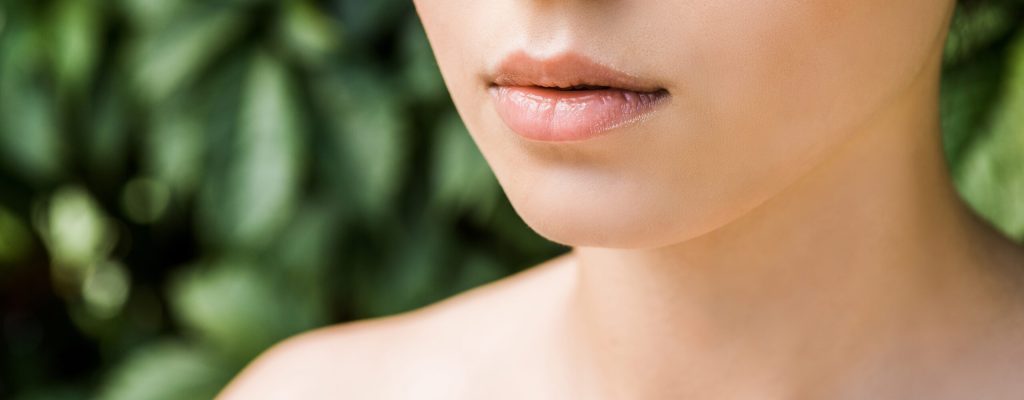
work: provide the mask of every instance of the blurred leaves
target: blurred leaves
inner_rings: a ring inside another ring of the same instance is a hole
[[[333,54],[339,49],[342,39],[342,31],[334,22],[319,11],[309,1],[297,0],[289,0],[284,7],[284,15],[279,25],[282,38],[291,55],[296,59],[303,63],[313,67],[321,66]]]
[[[402,71],[403,85],[408,94],[417,98],[440,102],[445,102],[448,94],[445,87],[432,52],[419,19],[410,19],[402,28],[400,40],[402,64]]]
[[[170,191],[166,184],[159,180],[144,178],[138,178],[130,181],[124,186],[122,197],[122,203],[125,215],[132,221],[139,224],[145,224],[157,221],[164,215],[170,201]]]
[[[946,47],[942,92],[942,123],[945,148],[958,190],[978,213],[1008,235],[1024,242],[1024,117],[1024,31],[1020,22],[1024,16],[1024,4],[1014,1],[977,2],[957,10]]]
[[[300,298],[305,294],[293,291],[290,296],[282,296],[287,291],[264,266],[257,263],[238,260],[226,260],[187,270],[173,282],[170,290],[172,308],[181,322],[202,340],[234,360],[244,362],[272,344],[288,336],[317,326],[326,322],[324,315],[318,315],[316,308],[307,306]]]
[[[252,60],[246,83],[238,124],[238,131],[233,140],[223,180],[207,186],[208,195],[201,211],[215,233],[217,242],[230,246],[255,248],[267,244],[289,218],[294,207],[303,171],[304,133],[298,116],[290,82],[283,65],[265,54],[257,53]]]
[[[435,165],[431,168],[434,185],[435,203],[451,207],[454,212],[472,211],[473,215],[481,220],[486,220],[496,205],[501,194],[500,189],[491,170],[457,114],[450,113],[439,120],[439,125],[437,129],[438,141],[434,148],[433,158]]]
[[[146,25],[135,27],[142,30],[142,35],[135,39],[133,46],[133,60],[131,68],[135,86],[145,98],[154,102],[163,100],[175,90],[196,79],[197,75],[246,28],[245,15],[233,5],[215,2],[190,2],[188,6],[166,18],[160,18],[154,27]]]
[[[174,105],[162,108],[153,116],[154,126],[142,139],[141,154],[142,169],[145,174],[169,186],[174,194],[181,197],[190,196],[197,188],[204,166],[205,144],[202,121],[193,109],[187,109],[183,106]]]
[[[0,165],[29,182],[52,181],[61,172],[62,148],[59,138],[55,95],[47,90],[39,81],[39,73],[47,60],[43,51],[47,33],[36,17],[16,18],[7,15],[0,40]]]
[[[944,60],[949,64],[963,62],[968,60],[979,52],[1005,37],[1019,27],[1018,19],[1020,6],[1009,2],[975,1],[970,7],[958,8],[954,15],[945,49]]]
[[[0,264],[21,264],[4,272],[14,302],[5,311],[21,318],[0,339],[23,362],[0,360],[4,375],[0,398],[198,399],[211,397],[245,364],[270,345],[293,334],[327,324],[408,310],[501,277],[564,250],[536,236],[516,216],[451,104],[420,23],[407,1],[219,0],[50,0],[43,2],[0,1],[0,191]]]
[[[398,234],[396,246],[400,246],[404,251],[391,253],[387,257],[372,261],[374,265],[368,265],[358,270],[363,284],[357,287],[357,301],[364,314],[360,317],[373,317],[391,314],[407,310],[437,300],[450,290],[448,270],[437,266],[444,265],[446,248],[452,244],[447,242],[441,231],[441,225],[431,220],[419,220],[407,231]]]
[[[208,399],[213,398],[230,376],[231,367],[224,365],[202,348],[174,341],[164,341],[141,347],[110,373],[110,377],[96,398],[100,400],[155,400]]]
[[[96,65],[99,47],[104,4],[99,0],[63,0],[51,7],[55,15],[51,18],[54,42],[51,50],[58,86],[78,93],[88,82]]]
[[[1010,236],[1024,241],[1024,30],[1014,38],[1006,59],[1007,76],[1001,88],[1000,98],[994,105],[986,134],[977,140],[970,154],[965,158],[957,176],[957,182],[966,199],[985,217]]]
[[[973,63],[955,67],[947,68],[942,79],[941,105],[942,111],[943,146],[948,159],[954,167],[959,166],[964,153],[972,142],[981,126],[985,124],[991,113],[992,104],[996,101],[1001,81],[993,78],[1001,76],[1002,69],[1000,61],[1004,58],[999,54],[977,54],[976,59],[990,61]]]
[[[9,265],[21,260],[26,256],[32,246],[30,233],[24,222],[17,216],[9,210],[0,207],[0,265]]]
[[[379,216],[391,207],[398,189],[403,182],[400,175],[406,162],[407,140],[406,121],[401,116],[397,97],[388,94],[396,89],[392,82],[362,65],[357,65],[321,78],[321,83],[313,90],[320,104],[330,131],[326,144],[331,151],[328,168],[338,171],[332,190],[340,191],[339,198],[372,217]]]
[[[122,264],[116,262],[106,261],[93,267],[82,282],[81,292],[85,305],[93,316],[101,318],[110,318],[119,314],[122,309],[129,294],[130,286],[130,277]]]
[[[65,271],[75,277],[68,280],[78,280],[78,276],[84,270],[107,257],[110,253],[117,239],[117,234],[107,217],[92,197],[80,187],[64,187],[57,191],[49,201],[48,207],[37,220],[37,229],[41,232],[55,267],[55,272]]]

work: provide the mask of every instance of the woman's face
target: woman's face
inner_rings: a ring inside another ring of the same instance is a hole
[[[517,212],[535,231],[553,241],[574,246],[646,248],[682,241],[720,227],[777,193],[823,160],[875,113],[886,108],[923,70],[939,59],[953,0],[644,0],[568,1],[529,0],[414,0],[456,108]],[[642,121],[618,127],[588,140],[555,142],[530,140],[514,132],[502,116],[490,91],[496,67],[509,55],[519,52],[541,61],[574,52],[665,89],[670,97]]]

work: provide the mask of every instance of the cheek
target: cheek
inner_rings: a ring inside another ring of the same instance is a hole
[[[684,151],[689,161],[678,161],[675,165],[705,171],[713,169],[714,180],[698,182],[704,186],[681,185],[690,188],[709,188],[714,200],[739,207],[749,206],[774,193],[821,160],[841,142],[856,134],[857,128],[909,86],[923,67],[937,60],[928,57],[940,43],[949,3],[926,0],[888,1],[879,0],[757,1],[722,0],[702,2],[687,8],[677,7],[674,17],[651,27],[645,37],[661,37],[658,58],[666,60],[664,74],[676,76],[679,84],[674,90],[682,106],[677,110],[690,151]],[[682,148],[665,142],[659,149]],[[703,177],[687,176],[691,185]],[[660,15],[671,14],[667,8]]]
[[[680,67],[678,75],[683,82],[682,93],[704,103],[706,122],[722,135],[730,135],[733,141],[741,139],[764,156],[774,154],[789,158],[795,150],[841,140],[852,128],[906,87],[928,61],[927,56],[942,28],[944,8],[928,0],[891,1],[885,0],[844,1],[749,1],[726,0],[705,2],[696,11],[701,17],[679,31],[681,52],[665,57],[673,58]]]

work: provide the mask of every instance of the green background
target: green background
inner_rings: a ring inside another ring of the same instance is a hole
[[[195,399],[211,397],[257,353],[284,337],[319,326],[408,310],[506,275],[568,250],[533,234],[515,214],[455,112],[409,0],[262,1],[258,0],[0,0],[0,328],[0,399]],[[959,11],[946,51],[942,98],[945,147],[960,192],[980,213],[1017,241],[1024,240],[1024,33],[1022,1],[1002,1]]]

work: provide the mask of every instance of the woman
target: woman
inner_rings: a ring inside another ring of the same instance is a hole
[[[941,151],[938,104],[941,56],[955,2],[951,0],[600,1],[418,0],[416,6],[457,109],[517,212],[541,236],[573,247],[571,252],[526,271],[410,313],[327,328],[286,340],[258,358],[222,393],[222,399],[293,398],[451,399],[1024,399],[1024,290],[1021,285],[1024,251],[973,215],[953,189]]]

